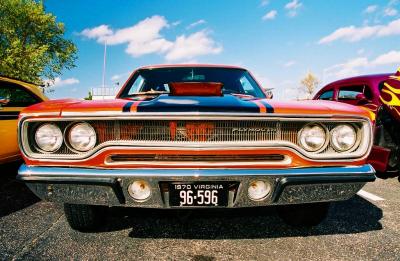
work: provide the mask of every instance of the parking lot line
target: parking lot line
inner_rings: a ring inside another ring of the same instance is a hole
[[[383,201],[384,199],[378,196],[363,190],[361,190],[356,194],[366,199],[368,199],[374,201]]]

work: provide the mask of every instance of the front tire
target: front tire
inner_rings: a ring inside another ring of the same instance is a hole
[[[64,212],[67,220],[71,228],[75,230],[82,231],[92,231],[99,228],[100,226],[104,224],[106,215],[107,207],[99,206],[88,205],[78,204],[64,204]]]
[[[313,203],[303,204],[289,205],[279,206],[278,211],[279,216],[284,220],[284,222],[290,225],[298,227],[310,227],[315,226],[321,223],[327,216],[329,210],[330,202],[323,202],[321,203]]]

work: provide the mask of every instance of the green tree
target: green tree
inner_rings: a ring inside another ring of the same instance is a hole
[[[83,99],[85,100],[92,100],[93,96],[91,91],[89,91],[88,94],[88,96]]]
[[[40,84],[43,83],[42,79],[48,79],[52,80],[61,73],[63,69],[72,69],[75,65],[77,48],[71,41],[63,38],[65,29],[64,24],[56,21],[56,17],[52,14],[46,12],[42,1],[28,0],[0,0],[0,75],[3,75]]]

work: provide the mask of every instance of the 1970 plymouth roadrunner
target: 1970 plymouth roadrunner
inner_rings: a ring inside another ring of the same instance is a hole
[[[326,216],[330,202],[349,199],[368,182],[375,180],[374,169],[365,162],[372,146],[371,114],[367,111],[351,105],[324,101],[306,101],[278,102],[267,99],[261,87],[246,69],[230,66],[192,65],[165,65],[140,68],[133,73],[124,85],[115,100],[101,101],[62,100],[45,102],[30,107],[23,111],[19,124],[20,147],[26,164],[20,167],[18,178],[26,182],[32,191],[43,199],[63,203],[67,220],[73,229],[84,230],[96,228],[104,219],[104,212],[110,206],[120,206],[169,209],[174,208],[236,208],[278,205],[278,213],[288,224],[309,226],[319,224]]]

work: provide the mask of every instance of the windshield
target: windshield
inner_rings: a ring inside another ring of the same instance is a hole
[[[218,82],[223,84],[222,90],[223,94],[244,95],[253,96],[259,98],[265,98],[265,95],[258,84],[256,82],[246,70],[229,68],[195,67],[179,67],[177,68],[143,69],[138,71],[130,80],[120,96],[121,98],[125,98],[147,93],[156,94],[169,93],[170,89],[170,83],[179,82]]]

